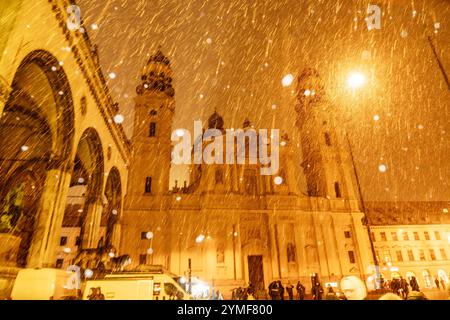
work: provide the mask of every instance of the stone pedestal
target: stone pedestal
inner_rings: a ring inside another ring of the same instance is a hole
[[[0,233],[0,266],[7,267],[16,267],[17,255],[18,255],[21,239],[20,237],[5,233]]]

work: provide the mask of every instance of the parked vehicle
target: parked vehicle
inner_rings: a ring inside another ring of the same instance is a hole
[[[14,283],[11,295],[11,300],[52,300],[73,299],[77,299],[77,290],[75,286],[71,286],[71,281],[74,275],[73,272],[59,269],[44,268],[40,269],[23,269],[19,271]]]
[[[83,296],[83,300],[171,300],[188,300],[192,298],[176,280],[176,276],[161,269],[154,270],[125,272],[121,272],[105,275],[103,279],[87,280],[85,286]]]

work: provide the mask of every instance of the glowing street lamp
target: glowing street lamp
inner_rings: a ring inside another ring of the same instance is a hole
[[[352,89],[356,89],[360,88],[365,85],[366,81],[366,78],[364,74],[363,73],[354,71],[349,74],[347,80],[347,85]]]

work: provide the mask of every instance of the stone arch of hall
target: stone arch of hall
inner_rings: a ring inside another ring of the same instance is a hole
[[[105,202],[105,206],[102,213],[101,220],[101,227],[105,227],[105,243],[108,245],[112,245],[117,248],[119,244],[119,240],[120,230],[118,230],[118,223],[121,216],[122,206],[122,187],[120,173],[117,167],[112,167],[109,172],[108,177],[106,181],[104,195]]]
[[[97,131],[93,127],[88,127],[82,134],[78,142],[73,163],[70,183],[64,217],[64,227],[80,228],[80,242],[81,248],[85,249],[97,247],[100,236],[100,229],[102,213],[106,201],[102,191],[104,179],[104,154],[101,140]]]
[[[17,265],[21,267],[28,266],[37,267],[53,264],[54,245],[62,222],[64,199],[63,193],[66,187],[74,136],[74,109],[70,84],[64,70],[52,54],[43,50],[36,50],[29,53],[21,62],[14,75],[11,85],[11,93],[0,116],[0,195],[0,215],[4,222],[8,219],[9,225],[5,223],[2,233],[19,239],[18,244]]]

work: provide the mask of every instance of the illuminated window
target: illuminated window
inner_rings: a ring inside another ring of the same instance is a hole
[[[414,255],[413,250],[407,250],[408,254],[408,257],[409,261],[414,261],[415,259]]]
[[[436,257],[434,249],[429,249],[430,256],[431,260],[436,260]]]
[[[435,231],[435,236],[436,240],[441,240],[441,236],[439,231]]]
[[[385,232],[380,232],[381,240],[383,241],[387,241],[386,234]]]
[[[399,262],[403,262],[402,250],[401,252],[401,250],[397,250],[396,253],[398,263]]]
[[[419,239],[420,241],[419,234],[418,232],[414,232],[414,239],[418,241]]]
[[[441,259],[443,260],[447,260],[447,257],[446,252],[444,248],[442,248],[440,249]]]
[[[386,250],[383,252],[384,258],[385,263],[391,263],[392,261],[392,259],[391,254],[389,250]]]
[[[425,285],[428,288],[432,287],[432,281],[430,272],[427,270],[423,270],[422,274],[424,279]]]
[[[430,240],[430,236],[428,232],[426,231],[424,232],[425,240]]]
[[[352,263],[352,264],[356,263],[354,251],[348,251],[348,254],[350,263]]]
[[[426,260],[425,253],[423,249],[420,249],[419,252],[420,261],[424,261]]]
[[[398,237],[397,232],[391,232],[392,240],[394,241],[398,241]]]

